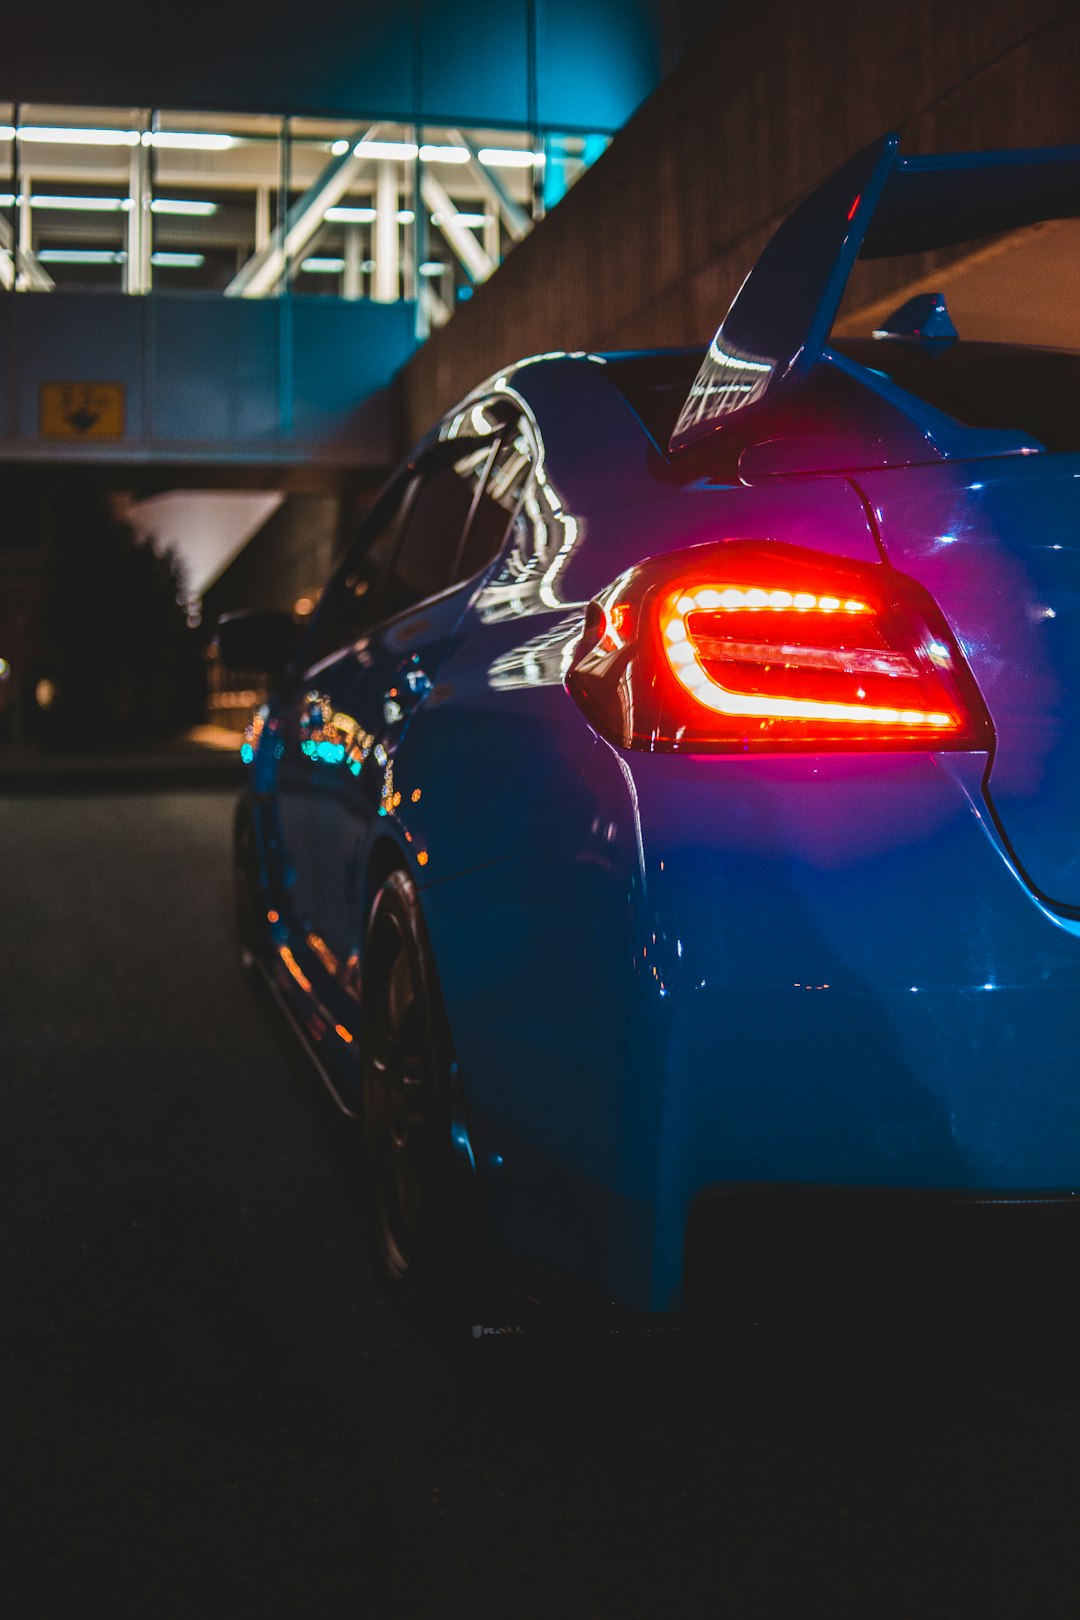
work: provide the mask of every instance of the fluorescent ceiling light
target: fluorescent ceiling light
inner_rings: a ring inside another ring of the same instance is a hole
[[[22,126],[16,131],[19,141],[61,144],[130,147],[137,146],[140,141],[139,132],[131,130],[88,128],[61,126]]]
[[[358,156],[405,161],[415,159],[418,154],[418,148],[414,143],[371,140],[363,140],[354,147],[354,154]]]
[[[107,198],[83,196],[72,197],[32,194],[30,198],[30,206],[35,209],[101,212],[117,212],[130,210],[130,200],[126,198]],[[11,207],[16,205],[16,199],[13,194],[0,194],[0,207]],[[17,206],[21,208],[26,204],[25,194],[17,198]]]
[[[376,211],[373,207],[357,206],[342,206],[330,206],[325,213],[325,219],[331,222],[355,224],[373,222],[376,217]]]
[[[39,260],[47,263],[93,265],[121,265],[127,261],[127,253],[122,250],[66,249],[42,249],[36,254]],[[158,267],[181,268],[200,268],[205,262],[205,255],[197,253],[178,253],[157,251],[151,254],[151,263]]]
[[[346,139],[339,139],[332,142],[329,149],[332,155],[337,156],[343,155],[350,150],[350,142]]]
[[[422,145],[419,150],[419,156],[422,161],[429,162],[453,164],[464,164],[468,162],[470,154],[465,147],[451,145]]]
[[[30,200],[31,208],[36,209],[96,212],[114,212],[125,211],[130,208],[130,200],[126,198],[83,196],[58,196],[38,194],[32,194]]]
[[[513,149],[483,148],[478,152],[479,161],[487,166],[526,168],[544,163],[543,154],[527,150]]]
[[[0,125],[0,141],[10,141],[14,139],[15,133],[14,125]]]
[[[336,205],[325,210],[324,220],[333,223],[357,224],[374,222],[377,216],[376,208],[368,206]],[[397,212],[396,217],[399,223],[408,224],[414,221],[414,213],[410,210],[404,209]]]
[[[151,203],[151,211],[156,214],[207,217],[216,213],[219,204],[210,201],[162,198],[156,198]]]
[[[202,253],[184,252],[154,251],[151,255],[151,262],[153,266],[175,268],[201,268],[205,262],[205,257]]]
[[[141,137],[142,145],[159,149],[190,151],[222,151],[232,149],[237,143],[236,138],[226,134],[191,132],[155,131],[143,133]]]
[[[418,272],[421,276],[432,277],[443,274],[447,267],[446,265],[435,261],[427,261],[420,264],[418,268]]]
[[[90,212],[128,212],[131,208],[131,198],[31,194],[30,204],[33,209]],[[151,211],[156,214],[207,217],[216,213],[218,204],[208,201],[181,199],[157,198],[150,203]],[[0,196],[0,206],[11,206],[14,200],[9,193],[6,200]],[[19,205],[24,203],[20,196]]]
[[[459,212],[449,216],[449,222],[466,227],[480,227],[486,224],[490,216],[480,213]],[[439,212],[434,212],[431,217],[432,224],[439,227],[447,220],[447,216]]]
[[[41,262],[92,265],[110,265],[123,263],[126,257],[125,253],[108,250],[75,249],[43,249],[38,251],[37,257]]]
[[[345,259],[337,257],[323,257],[317,256],[307,258],[302,261],[301,268],[304,272],[315,273],[341,273],[345,267]]]

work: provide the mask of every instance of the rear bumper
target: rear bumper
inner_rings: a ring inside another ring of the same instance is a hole
[[[982,800],[983,755],[749,758],[625,755],[598,745],[573,801],[530,860],[475,872],[425,894],[472,1118],[487,1224],[504,1249],[595,1295],[651,1311],[680,1305],[687,1227],[724,1187],[770,1222],[781,1205],[744,1189],[789,1187],[804,1221],[824,1226],[823,1247],[840,1243],[851,1208],[856,1228],[895,1208],[930,1252],[946,1230],[1004,1231],[1007,1212],[1026,1230],[1069,1208],[1080,1176],[1080,927],[1039,904],[1003,849]],[[847,1189],[838,1208],[804,1202],[807,1189]]]

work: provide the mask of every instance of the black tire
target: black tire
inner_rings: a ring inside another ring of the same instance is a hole
[[[369,914],[364,965],[363,1070],[363,1110],[374,1254],[382,1280],[395,1305],[415,1317],[443,1319],[467,1303],[471,1250],[468,1218],[468,1191],[452,1150],[451,1042],[415,885],[401,870],[390,872],[376,893]]]

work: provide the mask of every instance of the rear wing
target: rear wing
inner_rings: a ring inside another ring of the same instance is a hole
[[[896,134],[889,134],[857,154],[800,204],[776,232],[742,286],[711,343],[672,433],[669,449],[675,454],[707,439],[731,417],[761,403],[806,374],[821,356],[856,259],[928,251],[1049,219],[1080,217],[1080,146],[900,158]]]

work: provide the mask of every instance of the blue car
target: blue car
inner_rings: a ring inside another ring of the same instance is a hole
[[[1066,1222],[1080,1190],[1080,355],[964,340],[938,293],[917,292],[866,338],[829,338],[855,259],[928,252],[1080,211],[1080,149],[904,158],[890,136],[853,158],[780,226],[706,351],[542,354],[491,377],[439,423],[389,482],[339,563],[298,646],[287,615],[234,614],[219,629],[226,662],[273,671],[273,695],[248,728],[249,779],[235,823],[242,948],[289,1010],[342,1110],[363,1121],[379,1265],[402,1301],[430,1296],[471,1243],[533,1287],[653,1313],[679,1310],[690,1289],[717,1287],[750,1232],[834,1242],[880,1230],[933,1245],[984,1216],[1010,1234],[1035,1218]]]

